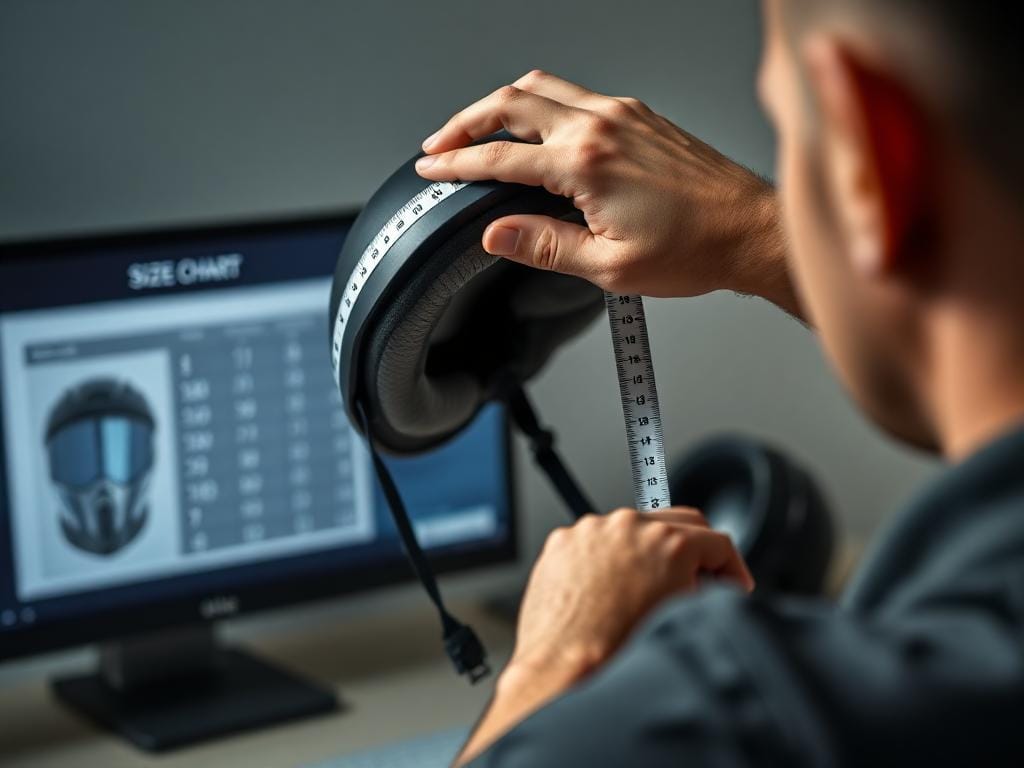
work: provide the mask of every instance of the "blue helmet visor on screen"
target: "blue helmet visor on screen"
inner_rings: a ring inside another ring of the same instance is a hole
[[[51,411],[44,440],[49,462],[50,478],[60,501],[60,525],[66,541],[78,550],[104,556],[113,555],[135,539],[147,520],[147,492],[154,460],[154,421],[145,399],[128,385],[109,379],[96,379],[79,385],[66,392]]]
[[[54,482],[75,489],[85,488],[103,479],[126,486],[151,468],[153,459],[153,430],[151,424],[123,416],[106,416],[98,418],[92,417],[73,422],[55,433],[48,443],[51,477]]]
[[[511,214],[537,214],[581,220],[571,201],[536,188],[498,182],[430,183],[414,172],[415,156],[398,169],[375,193],[352,226],[338,260],[330,302],[330,350],[335,377],[351,421],[368,441],[375,467],[410,562],[440,614],[446,649],[457,670],[474,681],[488,673],[484,651],[473,631],[454,618],[444,605],[430,566],[419,545],[396,486],[380,458],[380,451],[406,456],[435,448],[464,429],[487,402],[505,402],[513,421],[529,439],[537,462],[576,517],[594,509],[553,449],[553,436],[540,425],[522,386],[542,368],[557,348],[586,328],[604,309],[603,291],[584,280],[525,267],[487,254],[480,245],[484,228],[497,218]]]

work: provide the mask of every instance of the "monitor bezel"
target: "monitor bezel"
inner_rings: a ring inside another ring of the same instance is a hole
[[[194,594],[154,602],[141,611],[137,606],[127,606],[95,613],[87,620],[76,618],[52,620],[25,628],[0,632],[0,662],[189,625],[210,624],[220,620],[332,600],[415,581],[409,563],[400,559],[374,567],[340,568],[242,586],[234,590],[217,590],[198,596]],[[0,243],[0,263],[16,259],[66,258],[76,252],[108,247],[119,248],[173,243],[198,238],[304,231],[351,226],[358,211],[347,209],[293,216],[238,220],[179,226],[59,235],[55,237],[19,239]],[[505,497],[508,502],[507,536],[495,544],[470,551],[431,554],[431,563],[440,575],[517,561],[520,553],[518,509],[515,491],[516,471],[508,413],[503,409],[501,419],[501,439],[505,457]],[[6,461],[0,461],[0,504],[10,503]],[[0,531],[0,544],[4,551],[11,552],[10,516]],[[0,435],[4,427],[3,413],[0,409]]]

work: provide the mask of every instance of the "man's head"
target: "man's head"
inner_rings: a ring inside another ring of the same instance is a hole
[[[964,311],[1000,313],[1024,306],[1024,254],[1019,253],[1024,215],[1024,98],[1017,83],[1024,66],[1020,34],[1023,13],[1014,2],[969,3],[964,0],[765,0],[766,42],[759,89],[779,133],[779,174],[792,269],[807,312],[820,330],[828,355],[857,401],[885,429],[914,444],[934,448],[945,442],[939,404],[945,396],[938,378],[958,361],[947,359]]]

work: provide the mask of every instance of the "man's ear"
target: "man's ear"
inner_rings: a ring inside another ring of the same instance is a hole
[[[907,89],[890,74],[868,66],[835,37],[817,36],[807,39],[802,52],[816,103],[825,179],[854,268],[867,275],[879,276],[912,269],[918,260],[920,230],[929,213],[929,188],[924,114]]]

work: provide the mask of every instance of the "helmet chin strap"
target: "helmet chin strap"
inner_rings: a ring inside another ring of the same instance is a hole
[[[577,519],[585,515],[597,511],[595,505],[591,502],[554,448],[555,440],[553,432],[540,424],[536,411],[520,383],[511,378],[501,387],[502,399],[508,407],[512,418],[518,428],[528,440],[536,463],[548,478],[572,515]]]
[[[438,613],[446,652],[459,675],[467,675],[471,683],[475,683],[489,675],[491,671],[486,659],[486,651],[473,629],[456,618],[445,605],[433,570],[418,541],[406,508],[392,476],[382,459],[369,427],[369,420],[362,402],[358,401],[355,405],[363,433],[366,438],[375,471],[388,504],[407,558]],[[501,399],[505,402],[514,421],[529,441],[536,463],[547,476],[573,516],[579,518],[595,509],[554,449],[553,432],[542,427],[533,408],[520,383],[510,378],[500,387]]]
[[[458,674],[468,676],[471,683],[475,683],[489,675],[491,670],[486,660],[486,651],[472,628],[455,618],[446,607],[431,566],[417,539],[406,508],[391,474],[381,457],[369,428],[369,422],[363,403],[359,400],[355,405],[369,449],[375,471],[389,506],[408,560],[438,612],[441,623],[445,649]]]

